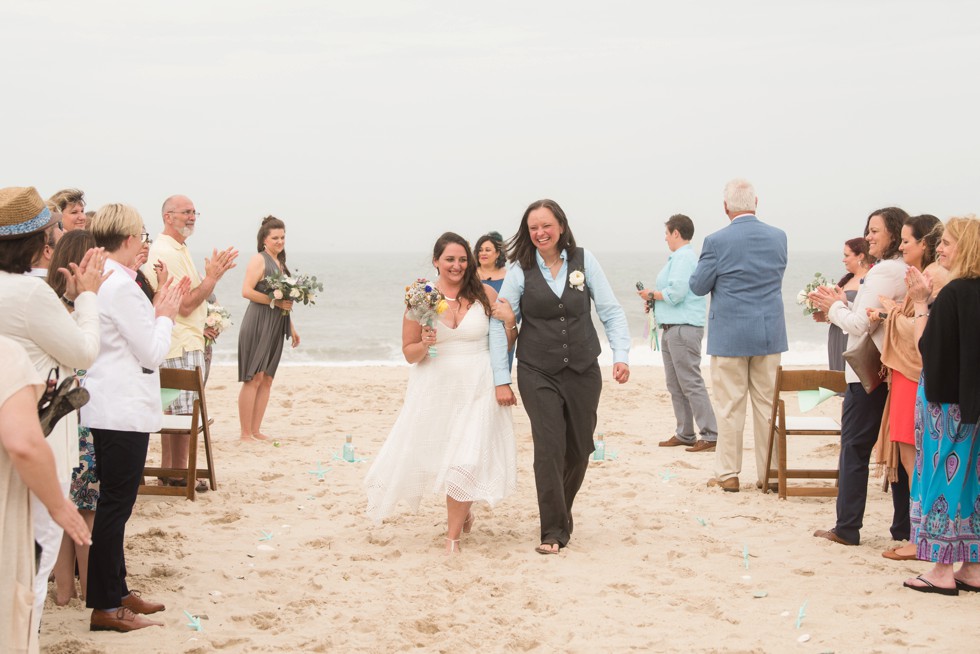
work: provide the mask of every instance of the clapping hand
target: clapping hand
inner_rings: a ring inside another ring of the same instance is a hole
[[[161,288],[165,286],[169,278],[169,271],[166,263],[161,260],[159,260],[153,264],[153,269],[157,279],[157,288]]]
[[[154,297],[154,306],[157,317],[166,317],[174,320],[176,316],[181,302],[183,298],[190,289],[190,279],[185,276],[180,281],[175,283],[172,278],[168,279],[165,286],[160,286]]]
[[[216,281],[220,280],[224,273],[236,266],[235,260],[239,254],[236,248],[230,247],[220,252],[216,249],[213,250],[212,258],[205,258],[205,276],[213,279]]]
[[[908,296],[915,302],[927,302],[932,292],[933,283],[931,277],[927,274],[923,273],[913,266],[909,266],[906,271],[906,284],[908,288]]]
[[[65,277],[66,283],[65,297],[72,300],[82,293],[88,291],[97,293],[103,282],[112,274],[111,269],[108,273],[104,273],[104,268],[107,257],[104,248],[91,248],[86,253],[79,264],[69,263],[67,268],[59,268],[59,272]]]
[[[835,302],[839,301],[847,303],[846,295],[842,289],[836,286],[831,287],[827,286],[821,286],[808,294],[808,297],[818,310],[828,314],[830,308]]]

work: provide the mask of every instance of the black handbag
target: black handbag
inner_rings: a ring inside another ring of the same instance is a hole
[[[857,342],[843,353],[843,357],[857,375],[866,393],[870,395],[884,380],[887,371],[882,364],[880,352],[869,334],[864,334]]]

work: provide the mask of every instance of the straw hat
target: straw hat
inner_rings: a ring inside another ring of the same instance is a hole
[[[34,187],[9,187],[0,189],[0,240],[8,240],[21,238],[43,230],[58,220],[45,205],[45,203]]]

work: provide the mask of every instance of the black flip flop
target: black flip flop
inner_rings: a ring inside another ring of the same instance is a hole
[[[918,586],[912,585],[907,582],[902,583],[904,586],[918,592],[939,594],[949,596],[956,596],[960,593],[958,588],[951,588],[953,589],[938,587],[920,575],[915,578],[925,584],[925,586]]]
[[[542,555],[555,555],[559,554],[562,546],[558,543],[542,543],[538,546],[534,548],[536,552]],[[557,549],[553,550],[544,546],[548,546],[546,545],[557,546]]]
[[[957,589],[968,592],[980,592],[980,586],[974,586],[960,580],[956,579],[955,581]]]

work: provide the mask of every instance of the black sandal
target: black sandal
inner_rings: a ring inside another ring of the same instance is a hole
[[[55,389],[54,385],[57,381],[57,369],[55,368],[49,376],[48,387],[38,403],[39,420],[44,436],[48,436],[57,424],[63,417],[85,405],[90,400],[90,393],[83,387],[73,387],[78,378],[73,375],[64,380]]]

